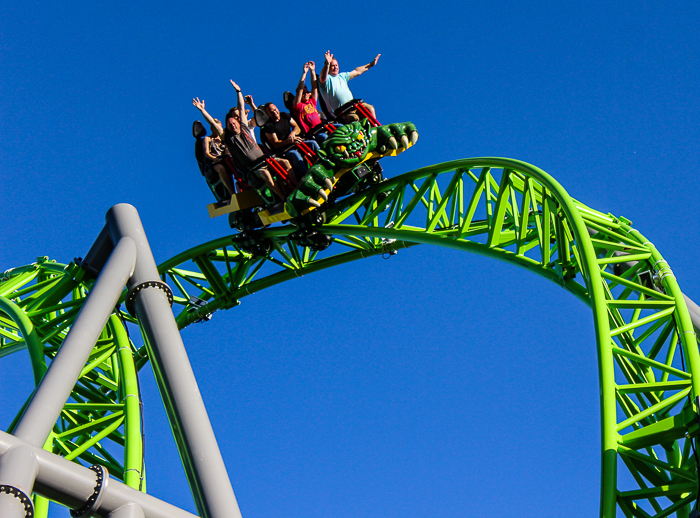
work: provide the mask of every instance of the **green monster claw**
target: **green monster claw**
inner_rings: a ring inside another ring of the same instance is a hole
[[[326,199],[318,192],[322,187],[328,189],[334,184],[334,177],[339,171],[352,169],[367,159],[371,153],[376,152],[381,156],[403,151],[418,140],[418,134],[414,125],[410,122],[389,124],[384,126],[374,127],[367,120],[363,120],[344,125],[334,131],[327,140],[322,143],[319,155],[320,160],[308,170],[297,188],[288,198],[285,205],[288,213],[294,218],[307,209],[319,206],[318,198]]]

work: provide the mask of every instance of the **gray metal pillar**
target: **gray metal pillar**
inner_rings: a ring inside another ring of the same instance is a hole
[[[106,518],[145,518],[143,511],[137,504],[131,503],[123,506],[111,512]]]
[[[29,510],[33,514],[33,505],[30,500],[28,503],[26,500],[27,496],[23,493],[16,490],[10,486],[0,485],[0,515],[4,518],[26,518]]]
[[[81,509],[97,491],[100,493],[99,504],[93,511],[96,516],[105,516],[132,503],[137,505],[142,511],[145,518],[198,518],[194,515],[145,493],[139,491],[111,478],[102,488],[98,488],[96,472],[37,447],[32,447],[12,435],[0,431],[0,455],[16,448],[29,448],[36,461],[38,469],[34,483],[34,492],[72,509]],[[0,508],[0,518],[14,518],[13,514],[1,514],[4,509]],[[26,449],[22,455],[26,457]]]
[[[109,209],[106,218],[112,239],[115,243],[127,235],[136,243],[138,260],[128,286],[133,294],[135,311],[146,336],[146,344],[161,396],[163,400],[199,513],[206,518],[241,518],[240,511],[203,401],[165,291],[158,285],[161,281],[137,211],[132,205],[120,204]]]
[[[27,445],[19,444],[5,451],[0,456],[0,517],[7,518],[25,518],[29,510],[33,511],[33,503],[31,499],[32,490],[38,471],[38,462],[32,448]]]
[[[700,333],[700,307],[693,301],[687,296],[683,294],[687,307],[689,311],[692,322],[696,333]]]
[[[124,287],[134,268],[137,250],[134,241],[128,237],[120,240],[107,261],[64,341],[35,392],[28,406],[15,429],[14,435],[34,446],[42,446],[48,437],[74,387],[87,360],[109,317],[112,313]]]

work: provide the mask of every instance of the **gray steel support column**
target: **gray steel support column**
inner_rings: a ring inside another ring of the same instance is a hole
[[[683,294],[684,299],[688,308],[692,323],[696,333],[700,333],[700,307],[692,300],[687,296]],[[700,335],[698,338],[700,339]]]
[[[152,287],[141,290],[135,297],[135,311],[147,339],[146,344],[158,385],[169,419],[199,513],[206,518],[241,518],[240,511],[203,401],[180,334],[166,295],[162,290]],[[120,204],[111,208],[105,217],[114,243],[126,235],[136,242],[138,260],[128,285],[130,289],[146,281],[160,281],[156,265],[136,209],[130,205]]]
[[[3,518],[26,518],[25,506],[20,500],[10,494],[0,492],[0,516]]]
[[[111,512],[106,518],[145,518],[143,511],[137,504],[131,503],[123,506]]]
[[[0,517],[7,518],[25,518],[27,506],[33,507],[31,500],[32,490],[38,471],[38,461],[31,447],[23,444],[19,444],[3,452],[0,456],[0,488],[4,489],[0,493]]]
[[[14,435],[34,446],[42,446],[48,437],[74,387],[87,360],[109,317],[112,313],[124,287],[134,268],[137,250],[134,241],[128,237],[118,242],[95,283],[64,341],[31,399],[15,430]]]
[[[72,509],[79,509],[86,503],[95,490],[96,484],[96,473],[90,469],[43,450],[39,447],[31,447],[19,439],[0,430],[0,455],[15,447],[29,447],[36,460],[38,470],[34,484],[34,492]],[[99,516],[105,516],[131,503],[135,504],[142,510],[144,518],[198,518],[193,514],[178,508],[168,503],[129,487],[119,481],[110,478],[95,514]],[[0,514],[1,518],[6,518],[6,514]]]
[[[97,276],[109,258],[114,247],[107,225],[105,225],[83,260],[81,264],[81,267]]]

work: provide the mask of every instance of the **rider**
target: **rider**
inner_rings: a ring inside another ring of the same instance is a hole
[[[205,109],[205,101],[198,98],[194,98],[192,104],[197,107],[210,124],[211,136],[204,136],[202,143],[202,150],[205,166],[217,173],[224,185],[231,196],[235,192],[231,175],[224,165],[223,160],[226,154],[226,148],[221,140],[218,129],[221,125],[219,120],[211,117]]]
[[[247,183],[254,184],[263,181],[282,201],[286,198],[279,186],[275,181],[266,166],[258,167],[254,169],[252,167],[264,154],[255,140],[248,131],[242,131],[241,126],[248,127],[248,121],[245,108],[245,102],[240,87],[231,79],[231,83],[237,94],[237,107],[240,118],[234,114],[233,109],[229,111],[225,119],[225,130],[220,127],[209,114],[203,112],[203,115],[221,137],[229,152],[236,167],[243,173]],[[288,173],[293,182],[297,182],[291,170],[291,164],[285,159],[275,159]]]
[[[325,54],[325,62],[319,78],[320,82],[320,92],[327,106],[335,117],[335,110],[354,99],[353,95],[348,86],[348,81],[364,73],[376,65],[381,54],[377,55],[374,60],[367,64],[356,68],[350,72],[339,73],[339,67],[338,62],[328,50]],[[358,114],[350,113],[341,117],[341,122],[351,122],[359,119]],[[374,107],[363,102],[362,104],[368,109],[372,116],[376,119],[376,115]]]
[[[247,124],[241,124],[241,128],[246,129],[252,138],[255,139],[255,134],[254,130],[257,125],[256,122],[255,117],[251,117],[253,118],[248,118]],[[251,95],[246,95],[244,98],[246,104],[251,106],[253,112],[258,108],[255,104]],[[237,105],[236,107],[231,108],[230,112],[241,122],[240,111]],[[246,116],[248,117],[250,110],[246,109]]]
[[[292,104],[292,113],[301,126],[303,132],[307,134],[323,123],[317,109],[318,89],[318,85],[315,70],[315,64],[312,60],[303,65],[303,72],[296,90],[296,94]],[[328,132],[319,132],[313,137],[319,144],[328,138]],[[306,77],[309,70],[311,73],[311,90],[310,92],[305,83]]]
[[[261,130],[265,135],[269,143],[273,150],[282,150],[292,145],[302,143],[307,146],[316,154],[320,149],[317,143],[313,140],[305,141],[300,137],[301,130],[289,113],[285,112],[280,112],[276,105],[268,102],[265,106],[265,110],[269,120],[265,124]],[[308,168],[299,150],[293,147],[286,151],[284,155],[291,163],[298,177],[301,178],[306,172]]]

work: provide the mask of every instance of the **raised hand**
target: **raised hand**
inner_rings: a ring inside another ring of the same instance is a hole
[[[381,55],[382,54],[378,54],[370,64],[372,68],[373,67],[377,64],[378,60]]]
[[[316,69],[315,62],[313,61],[309,61],[307,64],[308,68],[314,72],[315,72],[315,67]]]
[[[306,72],[308,71],[309,67],[309,62],[308,62],[303,65],[303,71]]]
[[[327,50],[325,54],[325,60],[329,67],[333,59],[333,54],[330,53],[330,50]]]
[[[242,89],[231,79],[230,81],[234,89],[238,92]]]
[[[254,103],[252,96],[253,95],[246,95],[244,98],[246,104],[251,105],[251,107]]]
[[[193,98],[192,103],[193,105],[201,111],[203,111],[205,108],[205,104],[204,100],[201,100],[200,102],[199,98]]]

